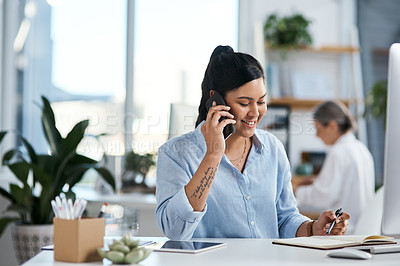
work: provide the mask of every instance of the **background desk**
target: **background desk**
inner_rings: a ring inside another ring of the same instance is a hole
[[[77,194],[77,197],[85,198],[88,202],[87,208],[88,212],[88,216],[96,217],[100,209],[104,202],[107,202],[109,204],[116,204],[127,207],[132,207],[137,209],[139,228],[140,226],[139,236],[143,236],[160,237],[164,235],[161,230],[156,223],[155,216],[155,211],[157,206],[156,199],[155,195],[151,194],[131,193],[127,193],[108,195],[103,195],[98,193],[91,189],[75,189],[75,193]]]
[[[154,252],[145,260],[138,264],[144,266],[212,266],[242,266],[249,265],[253,266],[262,265],[276,265],[283,266],[294,265],[298,266],[323,265],[338,265],[342,266],[351,265],[351,266],[358,265],[396,266],[400,265],[400,253],[384,254],[373,255],[372,259],[367,260],[340,259],[327,257],[327,251],[313,249],[292,247],[272,244],[272,239],[208,239],[209,241],[220,242],[226,242],[228,246],[197,254],[185,254]],[[100,265],[102,265],[101,262],[95,263],[75,263],[55,262],[53,259],[53,251],[43,251],[24,264],[24,266],[45,266],[49,265],[60,266]],[[145,240],[165,240],[165,238],[139,238]],[[110,265],[112,261],[104,260],[103,265]],[[200,241],[207,241],[203,239]]]

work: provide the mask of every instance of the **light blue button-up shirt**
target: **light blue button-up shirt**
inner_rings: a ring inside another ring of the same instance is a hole
[[[290,166],[283,146],[279,140],[271,134],[257,128],[252,139],[252,146],[243,173],[233,166],[225,154],[222,158],[204,209],[201,213],[194,211],[189,202],[184,189],[198,168],[206,152],[206,143],[200,128],[202,123],[194,131],[172,139],[160,147],[158,154],[157,169],[157,181],[156,192],[157,200],[156,219],[158,224],[166,236],[171,239],[210,238],[282,238],[295,237],[298,228],[301,224],[309,219],[298,212],[296,201],[292,192]]]

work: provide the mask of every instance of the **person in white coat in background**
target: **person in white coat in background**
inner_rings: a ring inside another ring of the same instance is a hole
[[[329,101],[321,104],[317,107],[313,115],[316,131],[316,135],[327,145],[331,147],[327,155],[321,170],[317,177],[310,182],[304,184],[300,183],[294,188],[296,199],[300,208],[305,206],[320,209],[334,209],[343,208],[346,212],[351,213],[351,225],[357,225],[359,216],[366,207],[367,202],[373,197],[375,187],[374,164],[373,158],[369,150],[361,141],[357,140],[352,131],[356,128],[356,124],[352,116],[346,106],[340,102],[333,101]],[[355,228],[350,225],[348,228],[348,233],[352,233]]]

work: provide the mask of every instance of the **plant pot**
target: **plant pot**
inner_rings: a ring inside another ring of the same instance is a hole
[[[37,254],[41,251],[41,247],[53,244],[53,224],[35,225],[27,225],[23,224],[13,223],[11,227],[11,230],[14,248],[18,263],[21,264],[23,263]]]

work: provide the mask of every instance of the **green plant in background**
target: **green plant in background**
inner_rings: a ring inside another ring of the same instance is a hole
[[[138,154],[133,151],[129,151],[125,156],[124,162],[123,185],[123,190],[130,189],[127,187],[133,187],[138,185],[146,188],[145,179],[151,167],[155,165],[155,155],[148,153],[142,155]],[[136,175],[140,175],[142,178],[140,182],[136,181]]]
[[[108,184],[110,184],[115,191],[115,180],[113,176],[106,168],[101,166],[100,162],[77,153],[77,147],[85,135],[85,131],[89,124],[89,120],[84,120],[76,124],[64,139],[56,127],[54,113],[49,102],[45,97],[41,97],[43,102],[41,117],[43,131],[50,148],[50,154],[37,154],[30,143],[16,130],[0,131],[0,145],[7,133],[15,133],[22,146],[11,149],[5,153],[2,160],[2,164],[8,167],[18,180],[18,184],[9,183],[9,191],[0,187],[0,194],[11,202],[6,211],[17,213],[18,217],[0,217],[0,236],[9,223],[14,221],[18,221],[24,224],[51,224],[53,215],[50,201],[63,192],[64,185],[68,185],[68,191],[64,191],[71,199],[75,196],[71,189],[81,180],[86,172],[90,169],[96,170]]]
[[[382,117],[384,122],[384,128],[386,128],[386,122],[387,100],[387,80],[382,80],[377,82],[373,85],[373,86],[368,95],[366,101],[367,108],[366,109],[366,113],[370,110],[373,116],[373,117],[377,118]]]
[[[274,13],[269,15],[264,25],[264,37],[268,44],[270,48],[275,49],[281,49],[281,56],[285,60],[287,51],[294,50],[299,48],[308,46],[312,44],[312,38],[309,32],[309,26],[311,21],[307,19],[301,14],[294,14],[290,16],[283,17],[279,17]]]

